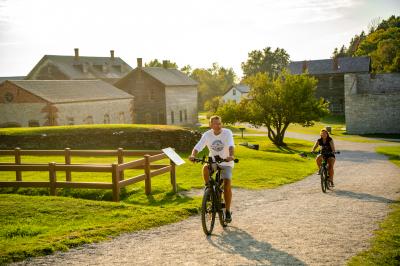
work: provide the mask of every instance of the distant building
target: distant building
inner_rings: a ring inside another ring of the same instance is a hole
[[[109,83],[112,84],[132,70],[132,68],[119,57],[114,57],[114,50],[110,50],[110,57],[97,57],[79,56],[79,48],[75,48],[75,56],[45,55],[36,65],[27,76],[26,79],[31,80],[81,80],[100,79]]]
[[[181,125],[193,124],[197,123],[198,110],[197,105],[197,87],[198,83],[179,70],[167,68],[167,62],[163,61],[163,67],[143,67],[141,58],[136,59],[138,63],[137,67],[113,85],[135,96],[134,123],[147,124],[158,124]]]
[[[222,99],[224,102],[230,101],[234,101],[235,103],[239,103],[243,98],[247,97],[248,93],[249,93],[250,89],[247,85],[241,84],[237,84],[239,85],[234,85],[227,90],[223,96]]]
[[[23,80],[27,77],[25,76],[11,76],[9,77],[0,77],[0,83],[4,82],[2,81],[11,80]]]
[[[101,80],[8,80],[0,83],[0,127],[37,126],[71,125],[84,124],[98,124],[121,123],[128,124],[132,123],[133,96]]]
[[[362,74],[369,73],[371,69],[371,62],[370,57],[365,56],[363,57],[341,57],[333,59],[302,61],[295,61],[290,63],[288,68],[292,74],[297,74],[308,73],[318,79],[318,83],[316,93],[316,97],[321,97],[330,102],[330,111],[335,114],[344,114],[345,109],[344,84],[344,74]]]

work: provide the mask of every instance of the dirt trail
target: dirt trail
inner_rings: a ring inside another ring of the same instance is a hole
[[[325,194],[321,192],[318,175],[312,175],[299,182],[271,190],[251,191],[240,189],[234,190],[233,224],[224,230],[218,224],[212,236],[206,238],[201,229],[200,216],[193,217],[181,222],[149,230],[123,235],[110,241],[84,246],[67,252],[34,259],[20,263],[20,265],[111,265],[116,264],[121,265],[344,265],[349,258],[368,247],[368,241],[381,220],[387,215],[390,203],[400,198],[400,169],[388,161],[385,156],[374,153],[374,146],[383,144],[370,144],[336,141],[337,149],[341,151],[336,164],[335,190]]]

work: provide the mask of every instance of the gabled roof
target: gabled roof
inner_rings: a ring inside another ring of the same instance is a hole
[[[243,84],[238,84],[234,85],[230,87],[229,88],[229,89],[224,92],[224,95],[229,92],[232,88],[234,88],[242,93],[249,93],[250,89],[251,88],[247,85]]]
[[[361,57],[341,57],[337,58],[337,70],[334,66],[335,64],[334,59],[313,60],[307,61],[296,61],[290,62],[288,68],[292,74],[302,74],[305,67],[307,68],[308,73],[316,75],[321,74],[347,73],[366,73],[370,72],[370,67],[371,61],[369,56],[365,56]]]
[[[161,67],[142,67],[142,70],[160,82],[166,86],[197,86],[199,83],[188,76],[182,72],[176,69],[169,69]]]
[[[132,99],[133,96],[101,80],[17,80],[11,80],[10,82],[23,89],[51,103],[65,103],[91,101],[110,100],[121,99]]]
[[[1,83],[6,80],[23,80],[27,77],[23,76],[12,76],[8,77],[0,77],[0,83]]]
[[[30,79],[34,72],[38,70],[44,61],[45,62],[47,60],[55,66],[63,73],[71,79],[117,79],[123,77],[127,73],[133,69],[119,57],[114,57],[114,60],[110,57],[94,57],[80,56],[77,61],[74,56],[45,55],[36,65],[28,75],[26,79]],[[103,71],[103,67],[104,65],[107,71]]]

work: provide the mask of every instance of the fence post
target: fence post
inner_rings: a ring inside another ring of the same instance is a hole
[[[55,168],[56,164],[55,162],[51,162],[50,164],[49,162],[49,172],[50,190],[50,195],[52,196],[56,196],[56,180],[57,182],[56,175],[56,170]]]
[[[170,159],[170,164],[171,168],[170,173],[171,184],[174,192],[175,193],[177,192],[176,177],[176,167],[175,163],[171,160]]]
[[[18,147],[14,149],[15,153],[15,164],[17,165],[21,164],[21,157],[20,150],[22,150]],[[22,181],[22,178],[21,171],[17,170],[16,173],[16,181]]]
[[[71,157],[70,148],[65,148],[65,163],[66,165],[70,165],[71,163]],[[66,170],[66,180],[67,182],[71,182],[72,178],[71,180],[71,172],[70,170]]]
[[[118,148],[118,164],[122,164],[124,162],[123,155],[123,148]],[[122,171],[124,170],[120,171],[119,175],[119,179],[122,180],[124,180],[124,171]]]
[[[151,184],[150,167],[150,163],[149,159],[150,155],[144,155],[145,163],[144,167],[145,175],[145,191],[146,195],[149,195],[151,192]]]
[[[120,187],[119,186],[119,175],[118,164],[114,164],[116,163],[112,164],[112,181],[113,187],[112,185],[113,197],[113,201],[115,202],[119,202]]]

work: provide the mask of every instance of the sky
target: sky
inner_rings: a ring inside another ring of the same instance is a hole
[[[400,16],[400,0],[258,0],[139,0],[0,0],[0,76],[25,76],[45,54],[54,55],[74,55],[74,48],[79,48],[81,56],[110,56],[110,50],[115,50],[115,56],[120,57],[132,67],[136,67],[136,58],[141,57],[145,63],[156,58],[160,60],[170,60],[177,63],[179,67],[189,64],[193,68],[208,68],[215,62],[224,67],[232,67],[238,76],[242,75],[240,64],[246,60],[250,51],[262,49],[269,46],[273,49],[278,47],[286,50],[292,61],[330,58],[335,47],[347,46],[351,38],[363,30],[367,30],[371,22],[387,18],[392,15]]]

